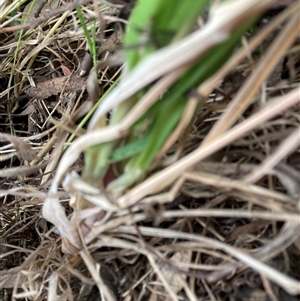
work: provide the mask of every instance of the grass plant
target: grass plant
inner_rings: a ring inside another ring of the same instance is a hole
[[[250,291],[271,300],[294,300],[300,293],[300,275],[297,266],[300,252],[299,193],[300,100],[299,95],[299,13],[297,3],[271,0],[230,0],[226,1],[190,0],[143,0],[102,2],[85,0],[65,1],[48,1],[38,17],[33,17],[34,8],[40,1],[16,1],[0,1],[0,119],[1,125],[0,172],[0,298],[16,300],[89,300],[97,297],[104,301],[128,300],[209,300],[238,299],[241,294]],[[70,80],[79,77],[84,84],[81,90],[66,91],[66,86],[46,99],[31,98],[25,93],[31,85],[38,88],[61,77]],[[87,52],[91,55],[92,66],[82,78],[81,70],[83,58]]]

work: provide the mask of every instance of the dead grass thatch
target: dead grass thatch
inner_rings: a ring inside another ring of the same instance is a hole
[[[0,192],[0,300],[101,300],[148,301],[171,300],[226,300],[230,301],[271,300],[300,300],[300,126],[300,89],[299,4],[294,1],[275,1],[258,20],[256,30],[244,36],[240,47],[222,69],[198,88],[191,97],[190,106],[185,112],[187,117],[194,109],[199,96],[207,100],[192,125],[183,119],[158,156],[164,164],[157,167],[142,181],[110,203],[97,188],[86,185],[71,172],[81,173],[83,164],[82,152],[85,140],[97,139],[87,127],[87,122],[99,105],[94,102],[114,85],[122,69],[123,59],[121,55],[123,28],[134,2],[122,0],[106,2],[96,9],[93,1],[80,1],[89,30],[96,26],[96,36],[99,44],[98,57],[102,62],[98,67],[98,82],[90,81],[87,76],[92,68],[92,59],[87,51],[87,42],[72,1],[35,1],[41,5],[30,12],[27,1],[0,1],[0,83],[1,155]],[[44,219],[41,210],[44,200],[48,198],[54,176],[63,175],[68,171],[63,187],[59,178],[59,188],[55,196],[65,208],[67,216],[78,223],[97,213],[97,222],[81,225],[82,232],[77,232],[83,248],[78,251],[73,244],[73,254],[61,253],[64,234]],[[86,195],[98,205],[82,211],[74,211],[70,205],[79,194]],[[180,67],[157,83],[158,94],[176,78],[181,71]],[[118,129],[123,129],[132,116],[138,116],[138,109],[130,113]],[[120,132],[109,129],[98,133],[110,135]],[[22,31],[11,31],[11,26],[22,26]],[[28,23],[29,18],[39,16],[34,22]]]

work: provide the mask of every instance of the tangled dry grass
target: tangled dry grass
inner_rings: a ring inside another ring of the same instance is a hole
[[[300,300],[300,148],[300,70],[299,3],[288,1],[278,1],[257,21],[257,29],[243,38],[242,45],[220,71],[199,87],[196,94],[206,98],[205,104],[192,124],[171,144],[164,156],[165,167],[154,167],[150,175],[118,199],[119,210],[101,212],[98,220],[81,240],[84,249],[71,255],[62,253],[61,233],[42,217],[41,209],[65,149],[73,144],[74,138],[87,135],[86,123],[98,106],[98,95],[107,92],[119,77],[123,63],[119,52],[122,48],[122,31],[132,7],[127,1],[120,1],[102,6],[99,12],[87,0],[82,9],[86,18],[105,27],[104,31],[98,27],[99,57],[103,62],[99,68],[99,81],[86,91],[86,77],[91,67],[91,59],[87,53],[86,38],[75,11],[60,1],[48,1],[43,8],[44,12],[58,8],[61,13],[47,18],[35,27],[24,28],[21,36],[17,32],[0,30],[0,86],[1,154],[0,261],[0,300],[103,300],[103,294],[113,300],[135,301],[184,300],[248,301],[253,300]],[[78,221],[83,220],[89,212],[75,213],[69,205],[75,193],[82,192],[79,181],[59,189],[57,194],[69,217],[75,215]],[[26,5],[20,5],[13,17],[1,19],[2,27],[14,26],[14,20],[26,17]],[[19,1],[0,2],[3,17]],[[69,170],[81,173],[84,159],[80,157]],[[175,180],[162,190],[158,188],[175,175]]]

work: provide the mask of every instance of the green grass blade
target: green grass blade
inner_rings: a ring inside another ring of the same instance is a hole
[[[97,57],[97,49],[96,44],[95,35],[93,35],[94,38],[92,39],[90,34],[89,33],[84,16],[83,15],[82,10],[80,6],[79,6],[75,8],[84,33],[85,37],[86,37],[90,52],[93,58],[94,67],[96,65]],[[95,33],[95,28],[94,31]]]
[[[151,0],[140,0],[137,3],[131,15],[124,39],[125,52],[125,56],[129,69],[131,69],[146,56],[157,49],[167,45],[176,37],[177,41],[188,33],[195,24],[196,17],[200,15],[208,1],[206,0],[200,0],[196,1],[192,0],[178,0],[174,2],[173,0]]]
[[[207,79],[217,71],[226,61],[230,56],[239,42],[241,37],[247,28],[249,28],[249,23],[232,34],[228,40],[220,44],[208,53],[186,73],[170,91],[170,92],[166,94],[160,102],[155,104],[157,110],[151,112],[159,115],[154,120],[154,124],[151,130],[149,141],[144,150],[139,154],[133,157],[128,163],[125,168],[125,174],[121,177],[113,182],[109,186],[109,190],[114,191],[119,191],[128,187],[125,185],[132,185],[135,181],[144,176],[147,170],[160,149],[178,122],[185,108],[187,97],[184,96],[186,92]],[[162,110],[162,108],[161,103],[165,104]]]

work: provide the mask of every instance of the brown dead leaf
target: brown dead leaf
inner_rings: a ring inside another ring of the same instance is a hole
[[[70,76],[72,73],[70,69],[66,66],[65,65],[61,65],[61,67],[62,71],[65,76]]]
[[[32,87],[26,90],[25,93],[31,97],[38,99],[45,99],[53,95],[57,95],[61,93],[62,92],[75,92],[79,91],[84,87],[85,83],[85,79],[77,76],[70,77],[64,76],[66,77],[53,78],[55,79],[48,80],[38,84],[37,85],[36,87]]]
[[[182,290],[183,286],[182,282],[181,280],[186,278],[186,275],[179,274],[167,269],[164,269],[161,271],[175,293],[177,294]],[[172,263],[173,262],[175,263],[177,262],[189,264],[191,261],[192,252],[187,250],[187,251],[176,252],[170,259]],[[156,293],[152,293],[150,297],[149,301],[158,301],[159,299],[157,294]],[[154,287],[154,291],[161,291],[163,287],[159,286]],[[173,299],[171,298],[167,298],[166,301],[170,301]]]
[[[105,40],[104,40],[99,49],[99,53],[105,53],[106,51],[110,53],[111,54],[115,52],[121,44],[123,39],[123,31],[121,27],[122,26],[117,26],[115,32]]]
[[[2,133],[0,133],[0,137],[1,141],[3,140],[7,140],[11,142],[14,146],[17,152],[18,157],[21,159],[27,160],[30,161],[36,158],[36,152],[32,149],[28,143],[23,141],[21,138],[13,136],[8,134]]]

